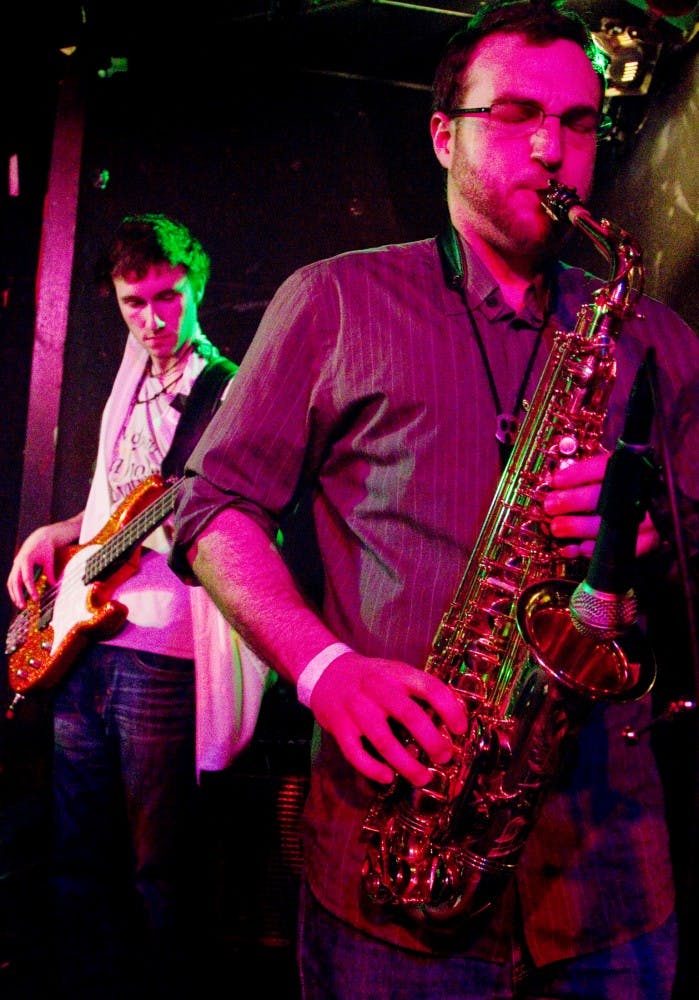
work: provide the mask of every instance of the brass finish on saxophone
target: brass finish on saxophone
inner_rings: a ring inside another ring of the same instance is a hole
[[[400,776],[376,798],[365,819],[362,835],[368,846],[362,873],[364,889],[375,904],[397,907],[422,924],[438,927],[485,912],[508,885],[550,785],[562,766],[564,752],[597,700],[633,701],[649,691],[656,677],[653,656],[638,637],[630,650],[625,642],[585,635],[577,628],[568,606],[577,581],[548,534],[541,501],[554,471],[571,461],[597,453],[616,370],[614,350],[622,322],[632,314],[643,285],[642,253],[628,234],[606,220],[594,221],[573,190],[552,181],[542,204],[554,220],[580,228],[609,261],[610,278],[579,312],[573,332],[556,332],[553,347],[453,602],[440,623],[425,669],[450,684],[463,701],[470,723],[463,737],[453,738],[454,756],[446,766],[431,765],[429,785],[416,789]]]

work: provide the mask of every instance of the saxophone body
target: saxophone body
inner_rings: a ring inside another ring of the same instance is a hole
[[[399,908],[413,920],[438,928],[481,914],[492,906],[510,880],[547,793],[560,770],[567,748],[598,699],[625,701],[639,698],[651,688],[656,674],[653,659],[640,639],[624,643],[583,633],[570,610],[570,599],[577,582],[576,567],[561,557],[547,531],[542,502],[554,472],[563,465],[598,452],[616,368],[614,349],[621,325],[632,312],[643,287],[641,253],[629,235],[605,220],[594,221],[572,190],[554,182],[542,205],[556,221],[580,227],[609,261],[611,277],[580,311],[573,332],[559,331],[457,591],[438,628],[425,669],[449,684],[463,701],[469,722],[465,735],[451,738],[455,754],[447,765],[428,764],[432,779],[419,789],[399,776],[375,799],[365,819],[362,836],[367,845],[361,880],[371,902]]]

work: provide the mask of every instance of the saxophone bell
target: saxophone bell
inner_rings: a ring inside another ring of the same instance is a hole
[[[555,579],[533,584],[519,598],[517,608],[517,625],[531,653],[544,671],[562,685],[586,700],[634,701],[640,698],[651,690],[656,678],[655,658],[640,629],[634,625],[626,626],[617,641],[593,630],[581,631],[571,608],[571,599],[577,588],[573,581]]]

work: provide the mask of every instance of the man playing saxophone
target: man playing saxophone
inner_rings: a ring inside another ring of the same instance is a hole
[[[558,330],[569,331],[602,282],[559,260],[566,231],[542,207],[551,181],[575,190],[583,203],[591,191],[605,84],[581,19],[557,2],[485,4],[448,47],[437,68],[430,126],[434,152],[445,174],[450,227],[444,237],[344,254],[303,267],[285,281],[270,304],[226,402],[192,457],[177,511],[177,571],[203,585],[257,652],[292,683],[315,716],[317,738],[303,823],[305,872],[298,934],[303,999],[547,996],[670,997],[676,960],[674,895],[661,783],[648,741],[630,749],[621,738],[625,724],[640,730],[650,717],[649,700],[595,705],[567,766],[553,784],[511,883],[486,914],[438,930],[367,897],[362,877],[365,859],[364,822],[379,789],[398,776],[417,789],[431,782],[430,766],[448,763],[471,721],[453,686],[425,668],[436,630],[455,593]],[[591,557],[599,524],[596,508],[608,454],[621,432],[631,385],[648,348],[657,347],[666,419],[699,370],[699,343],[690,328],[671,310],[646,297],[621,330],[601,449],[555,470],[542,506],[557,554],[570,561]],[[318,605],[298,588],[274,543],[278,521],[309,491],[324,590]],[[662,539],[648,514],[637,530],[639,566],[651,571]]]

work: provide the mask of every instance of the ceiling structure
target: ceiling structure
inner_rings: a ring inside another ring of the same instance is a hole
[[[68,60],[80,61],[84,72],[106,78],[119,73],[141,73],[162,83],[191,87],[199,76],[205,87],[212,74],[272,74],[285,67],[317,75],[321,87],[324,75],[342,75],[381,80],[408,87],[429,87],[437,55],[447,38],[482,5],[474,0],[266,0],[201,0],[182,17],[166,0],[59,0],[44,10],[39,24],[33,10],[14,9],[15,29],[5,37],[14,37],[9,53],[15,91],[36,88],[37,77],[61,73]],[[699,5],[675,0],[653,0],[654,7],[641,0],[571,0],[609,57],[607,100],[617,124],[616,138],[623,142],[644,118],[635,107],[630,113],[634,97],[648,100],[677,65],[677,54],[693,52],[699,37]],[[181,67],[187,75],[185,83],[178,76]]]
[[[164,37],[183,40],[188,51],[198,47],[203,52],[221,45],[232,54],[242,55],[258,46],[280,43],[298,59],[331,71],[386,73],[385,67],[402,66],[407,80],[419,73],[422,81],[426,59],[435,44],[467,21],[481,5],[477,0],[428,0],[424,3],[400,0],[199,0],[196,17],[174,22],[170,5],[159,1],[107,3],[102,0],[86,0],[82,4],[64,2],[54,5],[55,32],[67,46],[83,42],[93,47],[93,57],[102,61],[146,54]],[[696,32],[699,5],[675,0],[653,0],[653,7],[642,0],[569,0],[584,18],[615,64],[609,80],[626,94],[642,85],[644,73],[624,73],[621,66],[642,62],[641,71],[658,56],[658,47],[674,49],[687,43]]]

